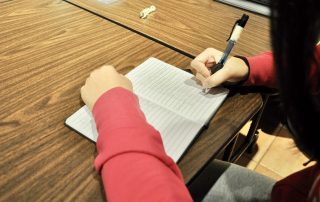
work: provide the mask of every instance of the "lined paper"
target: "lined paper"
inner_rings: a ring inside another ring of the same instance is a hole
[[[139,102],[141,109],[144,113],[149,124],[153,126],[160,133],[164,146],[166,152],[176,163],[195,136],[202,127],[202,125],[191,121],[185,118],[147,100],[140,97]],[[95,125],[94,119],[88,107],[87,106],[83,106],[66,120],[67,125],[96,143],[98,135]]]
[[[225,99],[229,91],[224,88],[220,88],[212,89],[209,94],[202,94],[202,87],[198,84],[196,82],[193,75],[155,58],[150,58],[140,65],[133,71],[128,73],[127,76],[133,83],[134,92],[140,96],[166,108],[186,118],[203,125],[211,118]]]
[[[218,109],[228,94],[228,90],[222,88],[216,89],[209,94],[205,95],[202,92],[202,88],[197,84],[192,75],[184,71],[174,67],[155,58],[150,58],[126,75],[133,83],[134,92],[138,95],[141,109],[144,113],[149,124],[151,124],[154,128],[160,132],[163,142],[165,150],[170,157],[176,162],[179,160],[185,151],[204,125]],[[67,125],[83,135],[96,142],[98,136],[95,125],[94,120],[90,111],[85,105],[66,120]]]
[[[166,152],[173,160],[177,162],[182,155],[185,150],[195,137],[199,131],[202,127],[202,125],[185,118],[173,112],[146,99],[139,97],[139,103],[141,108],[144,113],[149,124],[159,131],[163,141],[164,147]]]
[[[95,142],[97,141],[98,133],[96,129],[96,127],[94,119],[90,110],[87,106],[84,106],[81,108],[69,117],[67,118],[65,122],[66,124],[67,125],[86,137]]]

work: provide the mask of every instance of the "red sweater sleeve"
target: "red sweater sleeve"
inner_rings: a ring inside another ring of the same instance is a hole
[[[266,52],[255,56],[246,58],[249,64],[250,72],[248,79],[245,84],[246,85],[261,85],[269,87],[276,87],[275,71],[273,55],[271,52]]]
[[[275,86],[276,88],[276,72],[274,64],[274,60],[272,52],[266,52],[256,56],[248,57],[246,57],[250,70],[249,76],[246,82],[245,81],[245,85],[260,85],[274,88]],[[315,49],[315,53],[316,61],[320,61],[320,45],[317,45]],[[315,74],[315,70],[316,68],[315,65],[311,73],[310,78],[313,78],[313,74]],[[319,81],[314,81],[314,83],[315,83]]]
[[[130,91],[118,87],[110,90],[101,96],[96,103],[94,107],[93,112],[99,134],[97,142],[98,155],[95,160],[96,169],[101,173],[108,201],[182,201],[193,201],[184,183],[182,175],[178,167],[172,159],[166,155],[160,135],[152,126],[148,124],[143,113],[140,109],[137,97]]]
[[[319,192],[320,194],[320,167],[316,163],[316,165],[306,168],[291,175],[279,181],[274,185],[271,196],[271,201],[277,202],[288,201],[307,201],[305,202],[319,201],[320,197]]]

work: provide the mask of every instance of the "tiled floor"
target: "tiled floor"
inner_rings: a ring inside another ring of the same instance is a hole
[[[295,172],[304,168],[303,163],[307,162],[308,160],[295,146],[289,132],[283,124],[278,124],[274,131],[270,134],[263,132],[260,128],[259,133],[259,137],[256,145],[254,150],[251,154],[245,153],[237,162],[237,164],[247,167],[257,172],[270,177],[274,179],[279,180]],[[245,135],[251,123],[248,123],[240,132]],[[311,162],[308,166],[312,165]]]

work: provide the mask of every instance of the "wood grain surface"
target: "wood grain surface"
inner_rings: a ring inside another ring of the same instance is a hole
[[[212,47],[223,51],[226,46],[226,42],[236,20],[241,17],[243,13],[249,14],[250,18],[238,43],[231,54],[238,55],[249,56],[257,54],[270,49],[269,32],[269,22],[268,18],[239,9],[211,0],[168,0],[164,1],[150,0],[65,0],[79,6],[99,15],[130,28],[184,52],[186,55],[193,56],[197,55],[206,48]],[[156,6],[157,10],[149,15],[146,19],[139,18],[139,13],[145,8],[152,5]]]
[[[0,1],[0,135],[0,201],[105,201],[103,187],[100,177],[94,169],[93,163],[96,154],[95,145],[91,142],[67,128],[64,124],[65,119],[83,105],[80,98],[80,88],[91,71],[104,64],[112,64],[122,73],[126,73],[149,57],[153,56],[173,65],[183,68],[188,67],[190,59],[165,47],[62,1],[54,0],[30,1],[22,0],[20,1]],[[262,101],[258,94],[237,94],[228,98],[212,121],[211,126],[196,142],[190,149],[179,164],[187,182],[193,177],[216,152],[222,148],[235,133],[258,109]]]
[[[240,97],[238,93],[236,96],[232,96],[227,99],[212,120],[208,128],[202,132],[201,136],[198,137],[184,156],[178,164],[184,176],[185,182],[188,183],[195,177],[202,168],[220,153],[225,146],[230,142],[245,124],[257,113],[261,106],[262,102],[261,97],[256,94],[246,94],[245,96],[241,96]]]

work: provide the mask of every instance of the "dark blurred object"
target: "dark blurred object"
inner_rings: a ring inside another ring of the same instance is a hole
[[[265,108],[260,120],[258,127],[258,129],[260,129],[264,132],[268,134],[273,134],[273,133],[277,128],[280,123],[285,125],[286,121],[286,116],[285,116],[283,108],[282,103],[278,94],[276,94],[270,96],[267,103],[266,104]]]
[[[267,6],[270,6],[271,2],[271,0],[247,0],[253,2]]]
[[[286,124],[286,116],[285,116],[281,100],[279,93],[279,90],[265,87],[261,86],[231,86],[229,87],[230,91],[229,96],[231,96],[237,93],[243,94],[252,93],[260,93],[263,95],[267,95],[268,99],[267,100],[257,127],[257,129],[261,129],[264,132],[269,134],[273,134],[273,133],[277,128],[280,123],[282,124]]]
[[[271,0],[214,0],[228,5],[243,9],[259,14],[266,16],[270,16],[270,9],[269,7]]]

